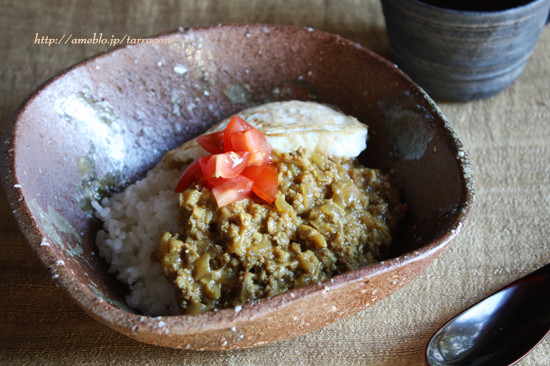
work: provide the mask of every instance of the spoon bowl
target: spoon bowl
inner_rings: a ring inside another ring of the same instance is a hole
[[[485,365],[508,365],[516,362],[532,350],[550,331],[550,263],[538,270],[510,284],[458,315],[443,326],[431,339],[427,346],[426,355],[428,363],[433,366],[468,365],[480,366]]]

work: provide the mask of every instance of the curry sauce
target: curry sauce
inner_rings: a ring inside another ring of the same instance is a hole
[[[281,154],[274,151],[273,160],[279,175],[278,191],[273,205],[249,198],[218,208],[210,190],[196,184],[179,194],[179,233],[166,232],[162,235],[157,252],[165,274],[175,285],[179,305],[182,313],[191,314],[231,307],[278,294],[290,289],[325,280],[337,274],[362,267],[381,258],[390,245],[397,225],[406,208],[400,201],[398,190],[391,183],[388,175],[359,165],[354,158],[331,158],[317,153],[309,154],[303,148],[295,152]]]

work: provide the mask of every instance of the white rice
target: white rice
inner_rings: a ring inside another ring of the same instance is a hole
[[[97,232],[96,241],[100,254],[110,266],[109,271],[116,274],[118,279],[129,286],[130,294],[125,298],[128,305],[150,315],[179,314],[173,286],[164,276],[160,263],[151,261],[151,256],[155,253],[161,234],[165,231],[177,232],[178,196],[172,191],[181,171],[175,170],[152,170],[141,180],[128,187],[122,192],[112,197],[92,202],[97,217],[103,221],[103,228]]]

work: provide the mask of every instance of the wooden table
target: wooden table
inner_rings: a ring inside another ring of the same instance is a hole
[[[523,74],[511,88],[492,98],[468,103],[439,102],[465,145],[473,164],[477,186],[476,204],[469,226],[421,276],[389,298],[348,319],[303,337],[254,349],[226,352],[194,352],[162,348],[138,343],[92,320],[56,285],[30,248],[12,216],[4,195],[0,199],[0,364],[50,364],[54,365],[99,364],[164,365],[168,364],[271,365],[286,364],[345,365],[422,365],[425,343],[445,320],[507,283],[550,261],[550,62],[550,30],[546,28]],[[373,0],[320,1],[246,0],[222,1],[141,1],[123,2],[29,1],[1,0],[0,5],[0,119],[2,127],[24,97],[43,82],[64,68],[109,47],[98,45],[46,45],[35,43],[41,36],[60,37],[64,34],[85,37],[96,35],[141,37],[177,28],[209,24],[239,22],[290,24],[308,26],[335,33],[358,42],[391,59],[380,4]],[[538,346],[520,365],[550,365],[550,337]]]

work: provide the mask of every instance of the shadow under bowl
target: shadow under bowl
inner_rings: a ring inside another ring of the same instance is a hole
[[[229,349],[255,346],[298,336],[315,330],[360,311],[391,294],[420,274],[467,222],[473,198],[473,183],[468,160],[462,146],[446,119],[428,96],[394,65],[359,45],[335,35],[298,27],[262,25],[224,25],[178,31],[153,38],[147,43],[119,48],[82,62],[46,82],[22,104],[4,133],[2,168],[3,185],[13,211],[25,236],[53,277],[91,317],[138,341],[164,346],[192,349]],[[393,252],[387,260],[339,275],[325,282],[300,288],[235,309],[228,309],[196,315],[150,317],[139,313],[125,304],[126,289],[108,270],[95,245],[95,235],[100,225],[91,212],[90,200],[120,190],[145,175],[167,151],[192,138],[224,117],[250,106],[269,101],[290,99],[311,100],[334,105],[369,125],[368,149],[360,156],[365,165],[391,172],[410,210],[393,243]]]

